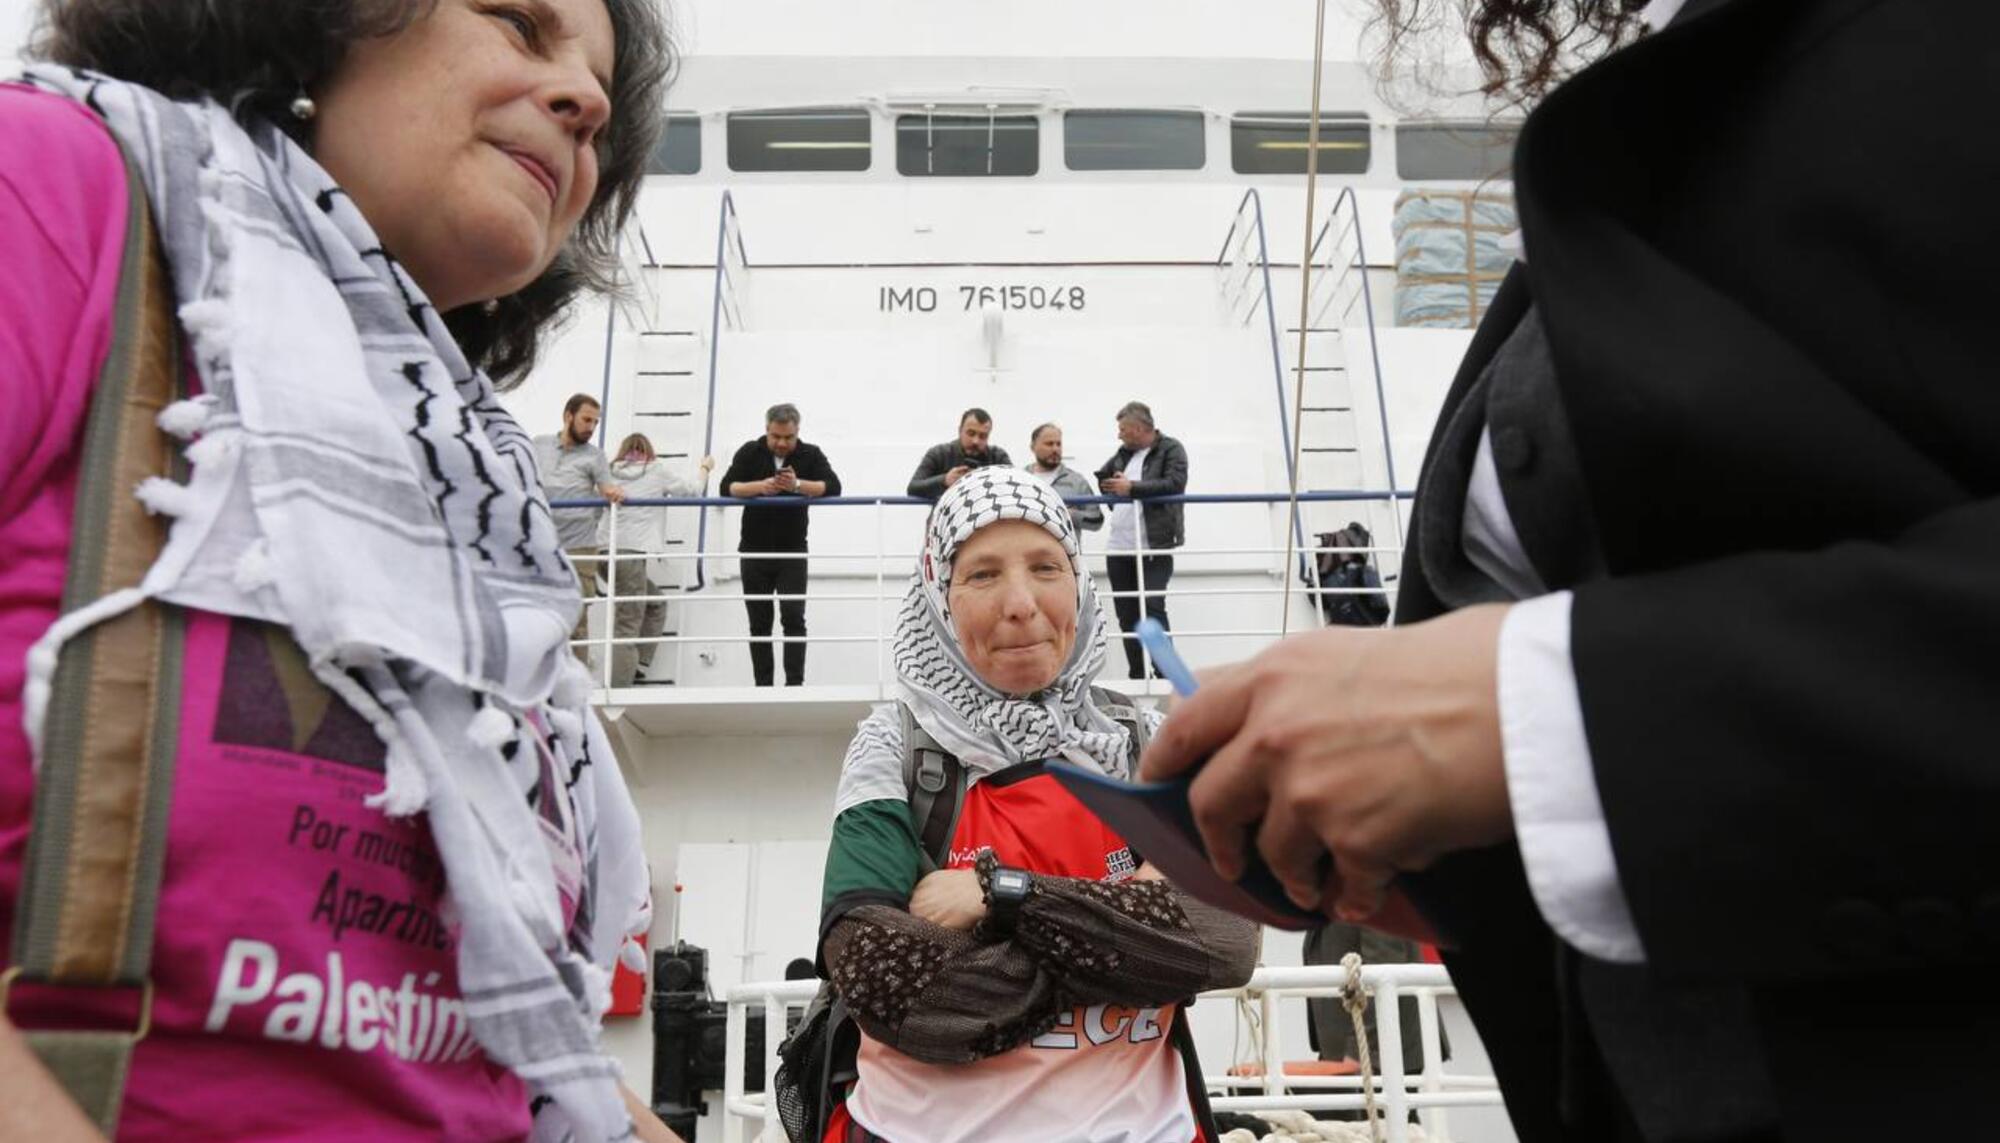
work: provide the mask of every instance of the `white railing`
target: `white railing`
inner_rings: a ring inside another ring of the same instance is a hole
[[[866,551],[761,553],[629,550],[619,540],[623,512],[694,506],[705,512],[790,501],[793,510],[805,510],[806,500],[768,497],[758,501],[713,497],[628,500],[622,507],[599,500],[555,500],[558,509],[598,507],[606,510],[605,593],[591,602],[604,605],[601,631],[573,644],[579,652],[593,652],[592,674],[602,691],[614,688],[614,648],[633,646],[642,658],[646,648],[672,648],[682,656],[673,677],[686,680],[685,650],[691,646],[742,643],[751,638],[708,631],[688,635],[687,609],[769,601],[774,605],[788,601],[871,605],[872,622],[865,632],[784,636],[780,618],[774,614],[772,634],[763,638],[778,659],[786,643],[874,645],[874,679],[849,679],[856,683],[872,682],[887,693],[892,625],[915,555],[912,539],[918,533],[905,518],[892,531],[886,517],[891,510],[925,506],[925,502],[904,496],[823,498],[809,502],[813,511],[867,508],[874,516],[874,545]],[[1136,598],[1143,614],[1148,601],[1224,596],[1249,599],[1302,594],[1303,605],[1279,609],[1280,618],[1268,625],[1242,623],[1208,629],[1177,627],[1172,634],[1178,642],[1220,639],[1275,640],[1292,631],[1322,624],[1315,594],[1377,594],[1376,589],[1321,587],[1317,577],[1317,556],[1323,552],[1363,553],[1380,567],[1399,562],[1400,548],[1380,545],[1363,548],[1303,546],[1292,551],[1311,572],[1309,584],[1286,572],[1283,542],[1246,546],[1147,548],[1142,526],[1134,555],[1140,563],[1154,555],[1229,557],[1271,568],[1260,582],[1209,587],[1187,586],[1193,577],[1182,575],[1163,591],[1148,591],[1142,575],[1135,590],[1118,592],[1101,580],[1097,592],[1103,599]],[[742,558],[808,561],[821,567],[865,568],[859,576],[848,570],[841,578],[866,584],[862,590],[811,590],[802,594],[749,594],[718,589],[708,563]],[[680,588],[637,595],[619,592],[617,565],[654,560],[681,565]],[[654,602],[681,608],[680,634],[615,634],[620,609],[643,609]],[[1288,510],[1288,497],[1280,492],[1168,497],[1185,505],[1265,503]],[[1300,493],[1299,503],[1326,501],[1361,502],[1397,499],[1384,491]],[[1396,581],[1387,575],[1381,592],[1393,603]],[[1115,503],[1112,497],[1072,498],[1075,503]],[[673,701],[685,692],[675,687],[675,696],[653,691],[656,701]],[[1296,526],[1296,511],[1276,524]],[[1153,664],[1141,649],[1148,675]],[[685,586],[707,584],[703,590],[685,590]]]
[[[1425,964],[1363,965],[1360,982],[1376,1014],[1375,1099],[1382,1116],[1381,1137],[1388,1143],[1408,1143],[1407,1120],[1414,1111],[1428,1143],[1451,1143],[1449,1109],[1503,1106],[1494,1076],[1446,1071],[1437,1002],[1456,993],[1443,967]],[[1240,988],[1204,993],[1200,999],[1228,1002],[1253,1011],[1256,1076],[1209,1072],[1203,1076],[1213,1110],[1239,1112],[1360,1110],[1365,1105],[1361,1076],[1286,1076],[1282,1048],[1283,1000],[1346,997],[1346,971],[1338,965],[1261,968]],[[727,992],[722,1132],[725,1143],[745,1143],[746,1138],[781,1143],[786,1138],[770,1093],[778,1067],[778,1049],[787,1034],[789,1013],[803,1009],[817,991],[817,980],[746,983]],[[753,1009],[760,1009],[764,1027],[764,1092],[747,1092],[746,1033]],[[1423,1066],[1421,1076],[1404,1074],[1401,998],[1415,998]]]

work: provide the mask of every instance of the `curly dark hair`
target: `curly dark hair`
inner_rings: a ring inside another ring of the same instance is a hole
[[[429,13],[437,0],[43,0],[30,56],[61,64],[88,68],[155,89],[172,98],[212,97],[244,118],[265,118],[310,147],[309,128],[285,111],[293,98],[335,73],[352,44],[395,33]],[[603,0],[615,35],[610,119],[601,134],[599,185],[568,243],[541,275],[516,293],[499,299],[490,312],[480,305],[461,306],[443,316],[467,357],[504,387],[521,379],[533,364],[543,339],[559,325],[577,294],[586,289],[609,293],[617,290],[617,237],[637,199],[648,159],[664,124],[664,91],[673,70],[675,55],[656,0]]]
[[[1524,102],[1537,99],[1567,73],[1566,60],[1583,60],[1624,43],[1639,28],[1638,14],[1648,0],[1470,0],[1466,14],[1466,31],[1484,79],[1483,92]],[[1454,0],[1376,0],[1386,34],[1385,52],[1392,55],[1402,40],[1421,27],[1432,5]]]

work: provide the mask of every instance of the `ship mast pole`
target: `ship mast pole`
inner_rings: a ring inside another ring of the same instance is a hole
[[[1299,298],[1298,346],[1295,355],[1291,442],[1293,453],[1288,464],[1289,488],[1287,507],[1290,525],[1286,530],[1286,553],[1282,569],[1285,578],[1280,635],[1288,634],[1292,597],[1291,568],[1296,552],[1294,545],[1300,536],[1299,471],[1302,456],[1301,441],[1305,370],[1308,336],[1317,176],[1318,170],[1326,0],[1317,0],[1316,6],[1310,111],[1307,146],[1305,213],[1302,235],[1301,279]]]

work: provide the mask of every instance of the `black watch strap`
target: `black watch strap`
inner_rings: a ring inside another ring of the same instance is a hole
[[[1012,933],[1032,886],[1031,876],[1024,870],[995,865],[983,878],[989,926],[999,933]]]

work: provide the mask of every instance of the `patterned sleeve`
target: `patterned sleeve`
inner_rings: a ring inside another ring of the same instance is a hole
[[[848,911],[827,933],[822,952],[830,977],[868,1035],[921,1061],[960,1064],[1003,1052],[1049,1029],[1060,1015],[1076,1005],[1102,1003],[1148,1006],[1182,1001],[1205,989],[1241,984],[1254,968],[1258,935],[1256,925],[1202,905],[1159,880],[1113,884],[1037,875],[1012,939],[992,940],[935,926],[889,905],[864,905]]]
[[[1112,883],[1035,875],[1011,941],[1058,971],[1067,990],[1086,1001],[1143,1006],[1179,1001],[1205,989],[1240,986],[1254,971],[1261,933],[1254,923],[1191,898],[1164,880],[1130,880]],[[990,855],[981,862],[982,885],[990,871]]]

